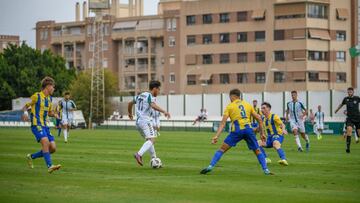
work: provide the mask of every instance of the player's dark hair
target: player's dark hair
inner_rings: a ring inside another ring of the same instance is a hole
[[[70,92],[69,91],[65,91],[64,94],[65,96],[70,95]]]
[[[239,97],[240,97],[241,93],[242,92],[238,89],[232,89],[229,94],[230,96],[233,95]]]
[[[149,90],[151,90],[155,88],[159,88],[161,85],[162,84],[158,81],[150,81],[149,86]]]
[[[264,105],[269,108],[271,109],[271,104],[267,102],[263,102],[262,105]]]
[[[54,86],[55,84],[55,82],[53,78],[46,76],[43,80],[42,78],[41,84],[41,88],[44,89],[49,85],[50,85]]]
[[[297,91],[295,90],[294,90],[290,92],[292,93],[290,94],[296,93],[297,95]]]
[[[348,90],[354,91],[354,88],[352,87],[350,87],[346,90],[350,91]]]

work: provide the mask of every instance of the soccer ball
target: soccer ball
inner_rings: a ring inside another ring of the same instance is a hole
[[[151,167],[155,169],[160,168],[162,167],[162,163],[160,159],[158,158],[153,158],[152,160],[151,158],[150,165]]]

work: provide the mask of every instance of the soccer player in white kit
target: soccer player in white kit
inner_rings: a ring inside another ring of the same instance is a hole
[[[290,126],[293,133],[294,134],[296,143],[298,147],[298,151],[302,153],[303,150],[298,133],[300,132],[301,135],[306,142],[306,150],[309,151],[310,144],[309,143],[309,139],[308,135],[305,134],[305,127],[304,122],[307,115],[307,110],[302,102],[298,101],[298,98],[297,91],[292,91],[291,94],[292,97],[292,101],[288,102],[287,105],[286,116],[286,120],[290,122]]]
[[[154,146],[157,135],[153,127],[152,123],[151,114],[152,110],[155,110],[159,112],[164,114],[169,120],[170,114],[166,111],[159,107],[155,102],[155,97],[160,93],[160,89],[161,83],[158,81],[151,81],[149,85],[149,92],[144,92],[139,95],[135,97],[133,101],[129,102],[128,106],[128,110],[129,118],[133,120],[132,108],[135,103],[136,115],[137,119],[136,120],[136,126],[138,130],[145,140],[145,142],[137,153],[134,154],[134,157],[139,165],[143,167],[142,157],[148,150],[152,158],[156,158],[156,154]]]
[[[314,132],[317,136],[317,139],[320,140],[322,139],[322,135],[321,135],[324,129],[324,119],[325,115],[324,112],[321,111],[321,105],[318,105],[318,110],[314,115],[314,121],[315,123],[314,128]]]
[[[73,100],[70,99],[70,92],[65,92],[64,97],[64,99],[59,102],[60,107],[62,112],[62,117],[61,124],[63,128],[63,132],[65,144],[66,143],[68,142],[68,138],[71,125],[73,122],[73,113],[76,109],[76,106]]]

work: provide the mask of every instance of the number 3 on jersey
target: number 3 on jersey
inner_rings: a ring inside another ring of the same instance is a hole
[[[240,112],[241,116],[243,119],[247,118],[245,109],[243,105],[239,105]]]

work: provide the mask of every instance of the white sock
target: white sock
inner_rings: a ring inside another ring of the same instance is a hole
[[[308,144],[310,142],[309,138],[307,134],[305,134],[305,140]]]
[[[355,140],[357,141],[359,139],[356,134],[355,132],[354,134]]]
[[[153,144],[150,140],[147,140],[143,145],[138,152],[138,155],[143,156],[143,154],[149,150]]]
[[[299,135],[295,135],[295,140],[298,147],[298,148],[302,148],[300,140]]]
[[[150,145],[152,146],[149,148],[149,151],[151,158],[156,158],[156,153],[154,145]]]
[[[65,142],[67,142],[67,140],[68,134],[67,129],[65,129],[63,130],[64,138]]]

